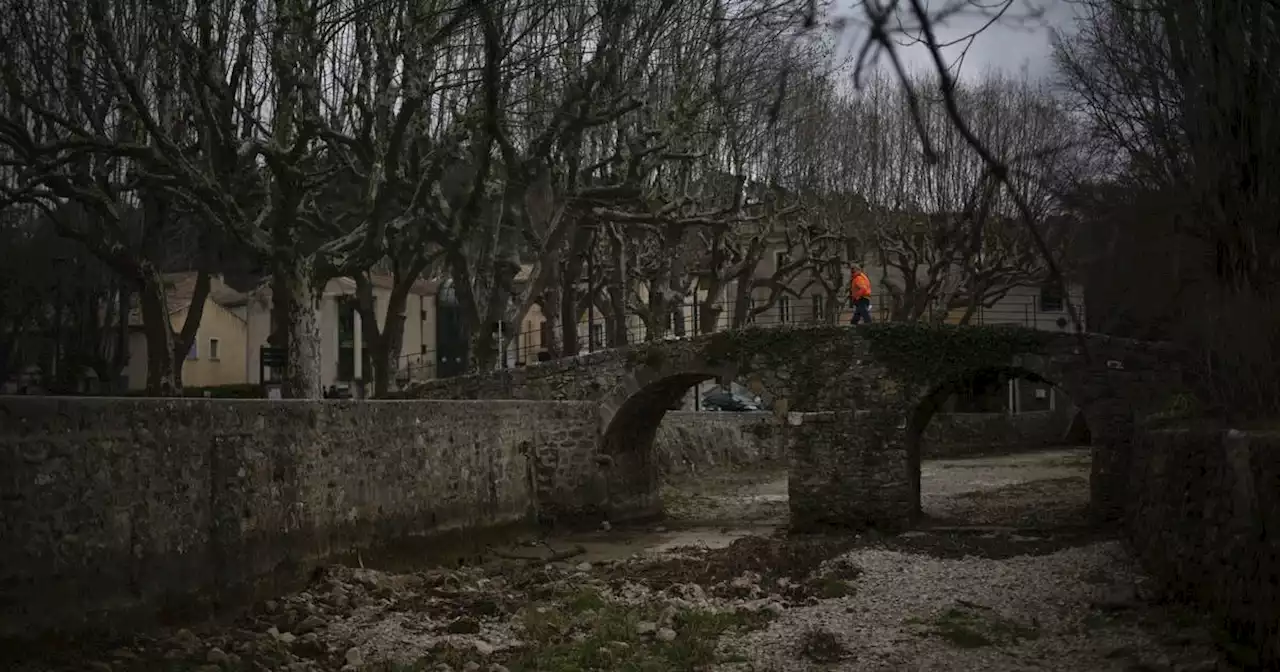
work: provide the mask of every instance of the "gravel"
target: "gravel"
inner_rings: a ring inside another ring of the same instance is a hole
[[[853,595],[785,611],[769,628],[724,644],[746,653],[747,662],[720,667],[724,670],[968,670],[1216,670],[1213,648],[1202,627],[1178,623],[1160,610],[1129,596],[1141,577],[1117,542],[1104,542],[1061,550],[1048,555],[1018,557],[996,560],[980,558],[942,559],[874,548],[854,550],[842,559],[863,569]],[[847,654],[836,666],[805,661],[804,638],[816,630],[830,634]],[[960,629],[978,633],[990,643],[965,642]]]

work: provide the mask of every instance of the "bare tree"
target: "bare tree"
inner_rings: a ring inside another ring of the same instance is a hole
[[[1273,318],[1274,293],[1280,276],[1280,231],[1275,226],[1277,169],[1263,158],[1278,148],[1274,109],[1280,87],[1276,79],[1279,9],[1273,3],[1100,0],[1086,2],[1077,37],[1059,44],[1056,55],[1065,85],[1077,96],[1104,151],[1114,155],[1112,179],[1128,193],[1102,209],[1105,217],[1125,216],[1136,229],[1174,243],[1163,261],[1149,254],[1134,271],[1165,276],[1175,336],[1203,351],[1205,394],[1225,415],[1267,413],[1280,398],[1280,387],[1267,371],[1274,369],[1280,323]]]
[[[148,355],[148,389],[154,394],[173,394],[181,390],[181,367],[200,323],[212,256],[200,257],[200,275],[183,328],[176,333],[170,320],[171,307],[162,273],[164,249],[175,224],[190,215],[176,205],[155,162],[155,130],[163,128],[168,137],[185,137],[171,64],[153,59],[146,13],[129,4],[111,5],[102,0],[83,6],[72,1],[38,5],[14,0],[6,15],[22,19],[7,23],[3,72],[6,115],[0,119],[0,146],[5,149],[6,180],[2,192],[7,202],[34,204],[61,235],[81,243],[131,286],[141,308]],[[146,80],[159,114],[141,117],[128,93],[117,88],[111,73],[128,69],[133,83]]]

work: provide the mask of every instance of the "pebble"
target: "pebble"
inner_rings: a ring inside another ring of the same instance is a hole
[[[676,631],[670,628],[665,628],[665,627],[658,630],[656,634],[656,639],[663,642],[672,642],[677,636]]]
[[[218,647],[213,647],[208,652],[206,658],[208,663],[221,665],[231,662],[228,654]]]
[[[362,665],[364,660],[362,652],[359,647],[350,647],[345,653],[344,658],[347,665],[358,667]]]

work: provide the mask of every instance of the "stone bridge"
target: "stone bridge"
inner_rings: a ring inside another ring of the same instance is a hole
[[[780,422],[786,418],[790,447],[790,490],[793,527],[829,524],[894,528],[911,524],[919,512],[920,436],[939,403],[980,376],[1012,376],[1051,383],[1067,394],[1085,415],[1093,442],[1092,492],[1095,516],[1105,519],[1116,515],[1116,498],[1128,461],[1136,417],[1165,408],[1180,385],[1178,354],[1171,346],[1091,334],[1065,334],[1006,327],[941,327],[901,324],[881,324],[856,328],[833,326],[743,329],[624,347],[521,368],[434,381],[407,390],[405,396],[417,398],[570,400],[599,402],[601,439],[596,461],[603,473],[598,514],[615,521],[660,516],[659,475],[652,442],[665,412],[678,404],[693,385],[708,380],[748,382],[771,395]]]

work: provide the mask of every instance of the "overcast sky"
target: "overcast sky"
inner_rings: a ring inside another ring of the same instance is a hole
[[[1072,29],[1075,10],[1069,0],[1014,0],[1014,5],[1006,15],[1028,17],[1033,9],[1041,10],[1040,18],[1027,20],[1004,20],[989,27],[974,39],[965,56],[960,74],[961,78],[976,77],[988,68],[1004,69],[1015,76],[1025,64],[1032,79],[1052,75],[1050,31],[1054,29],[1069,33]],[[975,10],[969,10],[965,15],[954,16],[935,28],[938,39],[944,43],[961,37],[977,29],[990,19]],[[899,50],[908,67],[931,66],[927,50],[915,44]],[[861,17],[864,11],[855,0],[837,0],[837,15]],[[855,28],[841,40],[846,49],[855,41],[860,46],[867,34],[859,28]],[[942,50],[949,62],[961,56],[962,44]],[[957,0],[925,0],[935,8],[940,8]],[[982,0],[979,4],[996,5],[995,0]]]

